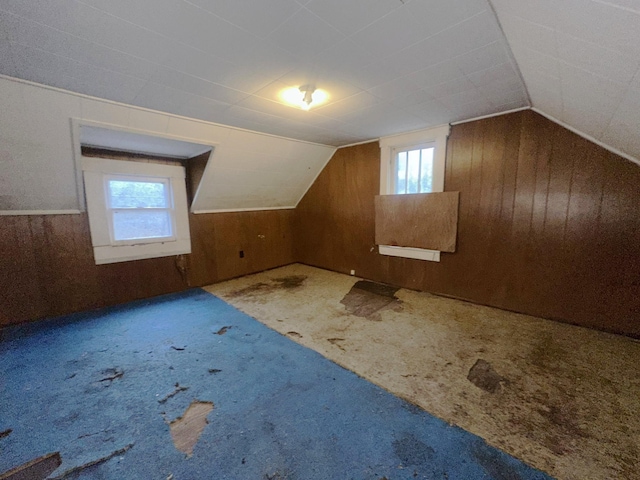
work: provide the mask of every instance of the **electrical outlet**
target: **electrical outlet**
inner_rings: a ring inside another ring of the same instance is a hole
[[[350,273],[350,275],[354,276],[355,274],[355,270],[351,270]]]
[[[242,250],[239,251],[239,256],[240,258],[244,258],[244,251]]]

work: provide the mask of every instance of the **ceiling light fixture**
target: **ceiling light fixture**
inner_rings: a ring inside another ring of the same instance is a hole
[[[290,87],[280,92],[280,98],[286,103],[300,108],[306,111],[308,111],[312,106],[315,107],[325,102],[328,98],[328,94],[323,90],[317,89],[311,85],[305,85],[298,87]]]
[[[308,85],[299,87],[300,91],[303,95],[301,106],[301,108],[305,110],[309,110],[312,102],[313,102],[313,95],[315,88]]]

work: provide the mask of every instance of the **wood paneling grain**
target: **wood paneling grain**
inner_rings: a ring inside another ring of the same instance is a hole
[[[292,242],[293,210],[190,215],[190,227],[192,239],[192,254],[179,258],[174,256],[101,265],[94,264],[87,214],[73,215],[0,216],[0,327],[53,316],[102,307],[179,291],[194,286],[202,286],[222,280],[287,264],[294,262]],[[179,268],[181,264],[186,264],[187,270],[184,275]],[[238,250],[244,250],[244,258],[239,258]]]
[[[404,195],[379,195],[375,197],[375,244],[380,245],[409,247],[438,250],[445,252],[455,252],[458,217],[459,192],[441,192],[424,194]]]
[[[386,283],[455,297],[478,303],[632,336],[640,338],[640,217],[637,213],[640,199],[640,167],[595,145],[530,110],[454,126],[448,141],[445,191],[460,191],[458,237],[456,253],[443,253],[439,263],[382,256],[373,248],[374,212],[373,200],[379,187],[380,153],[377,142],[339,149],[299,204],[295,217],[296,259],[304,263],[345,273],[354,268],[358,276]]]

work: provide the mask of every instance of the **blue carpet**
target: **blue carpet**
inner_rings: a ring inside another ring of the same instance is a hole
[[[54,475],[101,458],[132,444],[129,450],[68,477],[73,478],[166,480],[171,474],[175,480],[208,479],[307,479],[485,479],[508,480],[551,478],[487,444],[482,439],[434,417],[279,334],[204,291],[197,290],[2,330],[0,346],[0,432],[12,428],[12,433],[0,439],[0,472],[49,452],[60,451],[64,462]],[[207,424],[190,459],[173,446],[167,422],[181,416],[194,399],[215,403]],[[174,390],[176,384],[188,388],[163,402],[159,402]],[[217,334],[225,326],[231,327],[223,334]]]

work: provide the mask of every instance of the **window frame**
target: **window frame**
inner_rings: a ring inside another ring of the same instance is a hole
[[[395,195],[396,152],[415,149],[420,145],[433,144],[435,147],[433,165],[432,190],[424,193],[444,192],[445,166],[447,141],[450,131],[450,125],[442,125],[442,126],[396,135],[380,138],[379,142],[380,148],[380,195]],[[440,262],[440,251],[409,247],[402,247],[386,245],[378,245],[379,254],[393,256]],[[404,193],[403,195],[411,195],[411,193]]]
[[[118,160],[82,156],[81,159],[88,216],[95,261],[98,265],[103,264],[192,253],[191,248],[185,178],[185,169],[181,166]],[[154,237],[115,241],[113,229],[112,215],[110,207],[108,179],[116,177],[120,179],[128,177],[134,180],[152,180],[165,179],[169,187],[169,203],[172,210],[172,237]]]
[[[133,245],[173,241],[176,240],[176,213],[174,208],[172,178],[164,176],[145,176],[114,174],[104,175],[104,191],[106,196],[105,205],[108,215],[110,236],[112,245]],[[168,211],[171,225],[171,235],[160,237],[141,237],[133,239],[119,240],[115,239],[115,229],[114,214],[118,211]],[[165,193],[165,198],[167,207],[141,207],[115,208],[111,206],[111,200],[109,192],[109,182],[112,180],[118,180],[136,182],[162,183],[166,186]]]
[[[432,169],[432,190],[428,192],[417,191],[419,192],[410,192],[406,191],[402,193],[397,193],[397,172],[398,168],[399,154],[405,152],[409,152],[418,150],[421,151],[425,149],[434,148],[433,163],[432,167],[436,167],[435,166],[435,160],[436,142],[434,141],[414,145],[401,147],[393,147],[392,152],[392,162],[391,171],[392,175],[391,182],[391,191],[395,194],[431,193],[433,190],[433,168]],[[418,180],[418,187],[420,191],[420,176],[422,170],[423,163],[422,158],[422,153],[420,153],[420,160]],[[409,160],[407,154],[407,162],[406,169],[408,174],[408,162]],[[405,185],[405,190],[408,190],[408,185]],[[406,180],[408,183],[408,176],[407,174]]]

